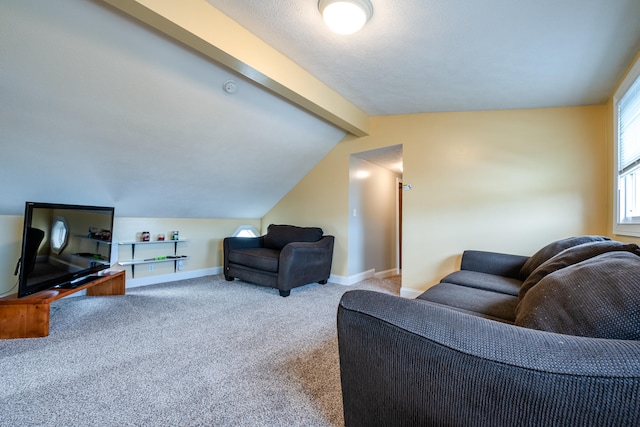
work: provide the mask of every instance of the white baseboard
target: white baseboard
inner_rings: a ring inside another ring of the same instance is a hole
[[[212,275],[222,274],[223,266],[191,271],[186,271],[140,278],[126,279],[126,287],[129,288],[152,285],[174,281],[196,278]],[[361,281],[372,277],[381,278],[381,279],[395,275],[400,273],[395,269],[378,272],[372,269],[348,277],[335,275],[330,275],[329,281],[340,285],[349,286],[353,285]],[[408,288],[401,288],[401,296],[407,298],[415,298],[423,292]]]
[[[357,274],[345,277],[331,274],[329,280],[330,282],[342,285],[349,286],[372,277],[382,279],[396,275],[401,273],[396,268],[384,271],[376,272],[374,268]]]
[[[413,299],[414,299],[423,293],[425,291],[420,291],[410,288],[406,288],[402,287],[400,291],[400,296],[404,298]]]
[[[128,288],[151,285],[180,280],[202,277],[212,275],[223,274],[223,266],[199,270],[171,273],[162,275],[148,276],[141,278],[126,279],[126,287]],[[349,286],[371,277],[384,278],[398,274],[397,270],[393,269],[381,272],[376,272],[374,268],[348,277],[335,275],[331,274],[328,281],[341,285]]]
[[[346,286],[350,286],[368,278],[374,277],[375,273],[375,269],[371,269],[364,272],[359,273],[355,275],[344,277],[346,276],[340,276],[331,274],[329,278],[330,282]]]
[[[329,279],[330,282],[342,285],[349,286],[353,285],[365,279],[373,277],[381,279],[397,275],[402,273],[397,269],[390,269],[385,271],[377,272],[373,269],[361,273],[347,277],[343,276],[331,275]],[[419,291],[411,288],[400,288],[400,296],[404,298],[413,299],[423,293],[423,291]]]
[[[383,279],[400,274],[399,270],[394,268],[395,269],[390,269],[385,271],[377,272],[375,273],[374,277],[376,278]]]

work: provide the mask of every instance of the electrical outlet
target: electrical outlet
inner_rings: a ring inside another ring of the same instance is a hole
[[[148,266],[148,270],[149,272],[153,272],[154,270],[154,264],[149,264]]]
[[[183,270],[183,261],[181,260],[180,259],[177,263],[177,268],[179,271]]]

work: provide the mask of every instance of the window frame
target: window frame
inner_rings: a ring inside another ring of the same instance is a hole
[[[640,215],[632,217],[631,221],[621,221],[620,205],[621,201],[621,189],[619,184],[620,178],[618,164],[619,166],[619,124],[618,105],[620,101],[626,94],[634,83],[640,78],[640,58],[637,58],[634,64],[616,91],[613,97],[613,132],[614,142],[613,147],[614,151],[613,178],[613,233],[617,235],[640,237]],[[633,173],[640,174],[640,165],[638,168],[628,171],[627,174]]]

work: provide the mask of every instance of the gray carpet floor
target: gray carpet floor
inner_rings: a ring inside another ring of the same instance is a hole
[[[0,426],[342,426],[343,422],[335,321],[338,302],[343,292],[358,288],[372,289],[398,295],[400,288],[399,280],[369,279],[350,287],[330,283],[323,285],[313,284],[294,289],[288,298],[279,297],[278,291],[238,281],[226,282],[221,275],[128,289],[125,296],[68,298],[51,303],[50,334],[47,338],[0,340]]]

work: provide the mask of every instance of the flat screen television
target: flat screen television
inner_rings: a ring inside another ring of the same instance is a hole
[[[25,210],[21,256],[16,267],[15,275],[19,275],[18,297],[22,297],[41,291],[58,287],[76,287],[90,276],[111,266],[112,231],[114,216],[114,207],[108,207],[26,202]]]

